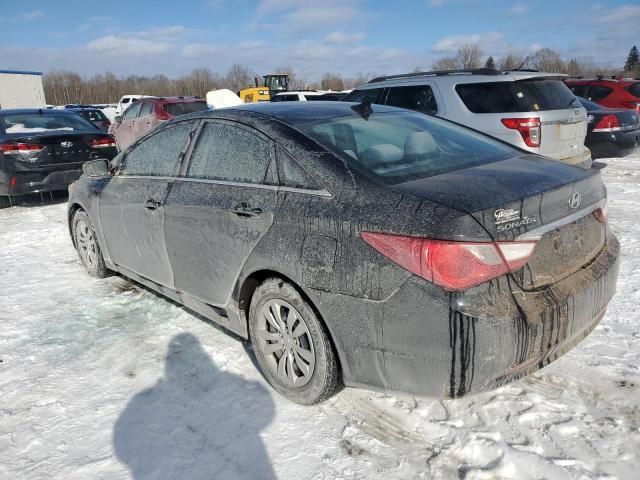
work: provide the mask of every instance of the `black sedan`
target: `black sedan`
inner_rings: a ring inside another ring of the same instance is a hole
[[[86,107],[80,107],[76,108],[70,108],[66,110],[77,113],[85,118],[95,125],[99,129],[105,132],[109,130],[111,123],[104,113],[100,109],[96,108]]]
[[[632,154],[640,144],[640,114],[634,110],[616,109],[607,108],[583,98],[577,97],[588,113],[588,127],[585,145],[591,150],[593,159],[622,157]]]
[[[112,137],[99,129],[89,121],[75,113],[62,110],[32,109],[0,110],[0,196],[8,196],[47,191],[64,190],[80,176],[82,163],[99,158],[112,159],[117,153],[115,143]]]
[[[310,404],[328,398],[341,384],[454,398],[503,385],[545,366],[573,347],[597,326],[614,292],[618,273],[619,245],[606,222],[606,191],[599,173],[534,156],[448,121],[397,108],[340,102],[294,102],[253,104],[184,116],[164,124],[109,162],[98,160],[85,165],[85,175],[70,187],[68,218],[72,240],[88,272],[100,278],[116,270],[251,340],[259,364],[270,385],[295,402]]]

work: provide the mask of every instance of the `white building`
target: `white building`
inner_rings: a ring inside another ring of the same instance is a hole
[[[42,81],[42,72],[0,70],[0,109],[19,108],[44,108],[46,105]]]

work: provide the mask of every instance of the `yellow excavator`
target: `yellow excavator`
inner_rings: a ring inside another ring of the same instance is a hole
[[[263,76],[263,85],[259,87],[259,81],[257,76],[255,79],[255,87],[252,87],[241,90],[238,95],[243,102],[250,103],[264,101],[270,101],[271,97],[277,93],[288,91],[289,79],[288,74],[269,74]]]

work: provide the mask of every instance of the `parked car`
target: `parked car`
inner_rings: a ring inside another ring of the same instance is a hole
[[[609,109],[581,97],[577,97],[588,112],[588,131],[585,144],[591,151],[593,159],[623,157],[634,153],[640,144],[640,114],[628,109]]]
[[[632,80],[630,79],[620,80],[609,78],[600,78],[596,79],[574,79],[566,80],[565,83],[575,95],[609,108],[622,109],[632,109],[640,113],[640,80]]]
[[[341,102],[265,102],[200,113],[167,122],[111,162],[97,161],[85,166],[87,174],[70,187],[68,218],[73,242],[88,273],[100,278],[115,270],[202,314],[252,342],[261,369],[273,388],[294,401],[308,405],[328,398],[341,384],[453,398],[503,385],[547,365],[574,346],[598,324],[616,287],[620,246],[606,223],[606,189],[598,172],[544,159],[448,121],[402,109]]]
[[[118,148],[123,150],[162,123],[175,117],[184,114],[207,110],[208,108],[206,101],[197,97],[179,97],[145,97],[138,100],[130,107],[124,113],[121,117],[116,117],[108,131],[115,137]]]
[[[123,95],[117,105],[115,111],[115,115],[117,116],[121,115],[125,112],[128,107],[135,103],[138,99],[143,98],[143,95]]]
[[[591,166],[590,152],[584,145],[587,128],[587,113],[575,97],[561,81],[564,75],[524,71],[511,71],[501,72],[491,69],[479,69],[416,73],[376,78],[356,89],[341,100],[359,102],[367,99],[374,103],[397,106],[448,119],[490,135],[528,151],[568,163],[587,167]]]
[[[0,196],[10,196],[35,192],[63,190],[81,175],[81,165],[87,161],[100,158],[111,159],[117,154],[113,138],[102,131],[83,117],[70,111],[47,109],[17,109],[15,110],[0,110]]]
[[[271,102],[303,101],[337,101],[343,98],[347,94],[343,92],[309,91],[288,91],[290,92],[279,93],[271,97]]]
[[[85,118],[94,124],[98,128],[106,132],[110,129],[111,123],[104,113],[100,109],[96,108],[88,107],[80,107],[76,108],[68,108],[67,110],[77,113]]]

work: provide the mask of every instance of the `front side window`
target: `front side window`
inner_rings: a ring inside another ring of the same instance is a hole
[[[190,139],[190,133],[192,129],[192,123],[182,123],[173,127],[162,130],[142,141],[126,154],[120,171],[120,175],[155,176],[171,176],[175,175],[182,156]]]
[[[267,141],[255,134],[232,124],[207,122],[203,127],[192,153],[187,176],[193,178],[217,180],[242,183],[259,184],[265,183],[265,179],[271,158],[270,152],[271,148]]]
[[[141,105],[142,105],[140,110],[139,117],[143,117],[151,114],[153,109],[153,104],[149,102],[142,102]]]
[[[142,104],[140,103],[136,103],[127,108],[128,109],[124,112],[123,119],[126,120],[135,119],[138,115],[141,109]]]
[[[386,101],[387,105],[413,110],[433,115],[437,114],[437,105],[431,87],[426,85],[414,86],[394,87],[390,88]]]
[[[472,113],[506,113],[529,112],[566,109],[580,106],[575,96],[563,82],[556,80],[533,79],[529,80],[459,84],[454,88],[465,105]]]
[[[374,113],[366,119],[360,116],[338,117],[300,125],[300,129],[364,174],[391,185],[498,161],[521,153],[520,152],[487,136],[435,117],[413,112],[396,112]]]

